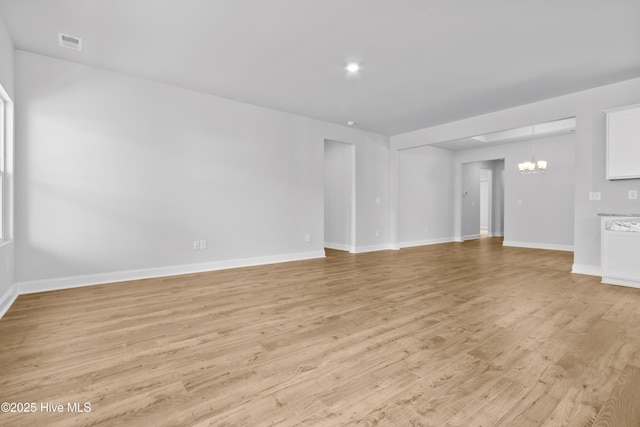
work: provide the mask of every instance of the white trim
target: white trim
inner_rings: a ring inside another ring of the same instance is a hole
[[[640,107],[640,104],[635,104],[631,105],[621,106],[617,107],[603,110],[603,112],[608,114],[609,113],[626,110],[628,109],[632,109]]]
[[[13,172],[14,170],[14,148],[15,144],[14,129],[15,124],[14,107],[14,102],[0,83],[0,113],[3,117],[0,117],[0,149],[4,150],[0,157],[4,161],[0,166],[0,174],[2,177],[2,191],[0,191],[2,198],[2,203],[0,203],[0,236],[4,242],[8,242],[12,240],[13,236],[14,186]]]
[[[488,237],[504,237],[504,233],[502,232],[498,232],[500,233],[490,233],[489,232]]]
[[[552,250],[565,251],[574,252],[574,245],[566,245],[546,243],[519,242],[515,241],[508,241],[503,241],[503,246],[516,247],[528,248],[537,249]]]
[[[354,253],[362,253],[379,251],[388,250],[395,250],[388,244],[383,244],[381,245],[376,245],[364,246],[356,247],[356,249]]]
[[[18,288],[16,284],[13,284],[5,293],[5,294],[0,297],[0,318],[2,318],[16,300],[18,296]]]
[[[356,170],[357,166],[356,145],[352,142],[350,151],[351,169],[351,190],[350,201],[349,201],[351,209],[350,226],[350,246],[349,253],[355,253],[356,249],[356,237],[357,217],[356,213],[357,205],[356,201],[357,183],[357,175]]]
[[[400,242],[399,245],[400,248],[406,248],[413,247],[430,245],[446,243],[454,242],[455,241],[451,236],[446,238],[428,239],[429,240],[414,241]]]
[[[481,235],[479,234],[470,234],[472,235],[468,235],[462,236],[462,240],[461,241],[471,240],[480,239],[481,237]]]
[[[636,280],[630,280],[611,277],[603,276],[602,279],[601,283],[606,284],[614,285],[623,286],[627,287],[640,288],[640,282]]]
[[[87,286],[142,279],[203,272],[286,262],[322,258],[326,257],[324,251],[318,251],[259,257],[194,264],[114,272],[101,274],[96,274],[19,282],[15,284],[19,294],[25,294]]]
[[[589,265],[577,264],[573,264],[572,268],[571,273],[578,274],[594,276],[601,276],[601,267],[597,266]]]
[[[325,242],[324,245],[325,248],[333,249],[337,250],[348,251],[353,253],[355,249],[351,245],[347,244],[339,243]]]

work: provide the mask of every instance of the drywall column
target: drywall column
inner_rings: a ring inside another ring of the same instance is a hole
[[[416,246],[451,241],[453,236],[452,217],[451,213],[452,205],[453,177],[451,168],[453,155],[450,151],[435,147],[424,146],[398,151],[398,170],[398,243],[400,247]]]
[[[389,226],[390,234],[390,249],[398,250],[400,248],[399,243],[399,203],[398,198],[399,184],[398,180],[399,168],[398,162],[399,152],[398,150],[390,149],[390,193],[389,197],[390,205],[390,212],[389,216],[390,220],[390,228]]]

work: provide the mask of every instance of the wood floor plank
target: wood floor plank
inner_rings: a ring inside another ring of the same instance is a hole
[[[65,404],[65,413],[0,413],[0,425],[103,426],[121,425],[188,426],[328,426],[357,425],[400,426],[590,426],[597,414],[596,425],[636,421],[640,356],[640,333],[635,326],[640,318],[640,290],[602,285],[596,277],[569,274],[573,260],[571,253],[506,247],[498,237],[479,240],[353,255],[329,249],[322,259],[110,284],[19,296],[0,323],[0,401]],[[91,402],[91,413],[66,412],[66,403]]]
[[[640,426],[640,368],[628,364],[624,369],[619,377],[619,381],[610,396],[603,405],[594,422],[592,427],[632,426]]]

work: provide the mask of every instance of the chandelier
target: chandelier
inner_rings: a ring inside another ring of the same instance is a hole
[[[534,173],[545,172],[547,167],[547,160],[538,160],[536,163],[534,154],[532,152],[532,157],[531,161],[522,162],[518,164],[518,170],[523,174],[530,174]]]
[[[547,160],[535,160],[535,153],[532,147],[532,154],[531,161],[525,161],[518,164],[518,169],[521,174],[530,174],[542,172],[545,172],[547,168]],[[531,126],[532,133],[531,140],[533,141],[534,137],[534,133],[535,127]]]

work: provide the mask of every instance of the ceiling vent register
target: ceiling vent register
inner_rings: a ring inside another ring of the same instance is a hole
[[[65,34],[62,33],[58,33],[59,46],[77,51],[82,51],[82,39]]]

